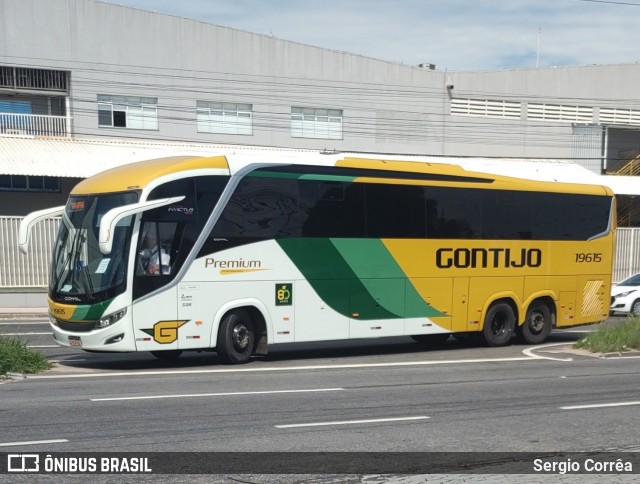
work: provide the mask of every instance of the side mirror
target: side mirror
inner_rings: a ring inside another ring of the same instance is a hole
[[[60,216],[64,213],[65,206],[58,206],[60,207],[51,208],[33,212],[26,216],[20,223],[18,235],[18,248],[23,254],[27,254],[31,231],[35,225],[45,219]]]
[[[184,199],[186,196],[180,196],[121,206],[114,208],[107,212],[102,218],[100,222],[99,235],[98,240],[101,253],[106,255],[111,253],[113,242],[112,236],[119,221],[126,217],[142,212],[178,202]]]

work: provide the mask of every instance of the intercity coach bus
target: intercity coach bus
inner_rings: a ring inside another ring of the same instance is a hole
[[[31,225],[46,217],[62,216],[50,267],[49,304],[51,327],[57,343],[93,351],[123,352],[149,351],[159,358],[175,358],[184,350],[213,350],[227,363],[245,363],[255,354],[265,354],[268,344],[382,337],[406,335],[421,343],[439,343],[451,336],[474,335],[490,346],[506,345],[515,337],[528,344],[542,344],[553,328],[600,322],[608,317],[615,225],[615,200],[609,187],[534,181],[468,171],[450,164],[315,154],[312,160],[249,160],[227,156],[151,160],[114,168],[80,182],[72,191],[66,206],[32,213],[22,221],[19,237],[20,248],[26,252]]]

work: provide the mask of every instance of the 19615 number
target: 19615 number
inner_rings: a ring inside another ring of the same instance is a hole
[[[602,261],[602,253],[575,253],[575,262],[580,263],[597,263]]]

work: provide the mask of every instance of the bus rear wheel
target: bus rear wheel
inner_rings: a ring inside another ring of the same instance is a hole
[[[240,364],[248,362],[253,353],[255,344],[255,337],[254,326],[248,313],[243,310],[235,310],[226,315],[223,319],[219,328],[217,344],[217,352],[222,361],[231,364]]]
[[[484,340],[487,345],[491,347],[503,346],[508,344],[512,338],[515,330],[516,320],[514,311],[510,304],[504,302],[500,302],[491,306],[486,315],[482,335]]]
[[[545,340],[552,330],[552,323],[550,310],[547,305],[541,302],[532,303],[527,312],[524,323],[515,330],[519,341],[528,344],[540,344]]]

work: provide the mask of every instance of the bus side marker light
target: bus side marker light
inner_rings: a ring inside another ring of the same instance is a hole
[[[203,323],[204,322],[200,320],[196,320],[195,323],[196,326],[201,326]]]
[[[289,321],[290,319],[290,317],[288,316],[286,316],[284,317],[283,318],[284,321]]]
[[[190,336],[186,336],[187,339],[200,339],[200,336],[198,335],[194,335]]]
[[[145,337],[143,338],[136,338],[136,341],[148,342],[152,340],[151,339],[150,337]]]
[[[372,330],[379,330],[383,328],[380,326],[375,326],[370,328]]]
[[[290,331],[282,331],[277,333],[279,335],[286,335],[290,334]]]
[[[359,317],[359,313],[354,313],[353,312],[352,317],[357,318]]]

